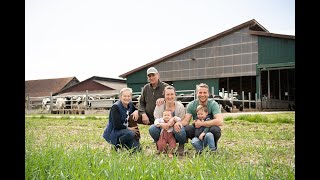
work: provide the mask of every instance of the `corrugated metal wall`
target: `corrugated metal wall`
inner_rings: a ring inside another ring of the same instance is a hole
[[[256,75],[256,65],[258,61],[258,50],[257,37],[248,34],[249,29],[247,28],[236,32],[191,50],[159,64],[155,66],[161,74],[161,79],[165,81],[172,81],[183,80],[200,79],[215,78],[226,77],[245,76]]]
[[[285,39],[275,38],[269,37],[259,36],[258,42],[259,48],[259,65],[267,64],[294,63],[295,61],[295,40],[289,39]]]
[[[182,89],[194,89],[196,85],[201,82],[206,82],[208,85],[213,86],[218,90],[218,79],[222,77],[256,76],[256,65],[258,61],[258,44],[256,36],[249,35],[249,29],[246,28],[216,40],[203,45],[155,65],[161,76],[161,81],[172,81],[177,90]],[[146,69],[144,69],[127,77],[127,82],[129,87],[133,88],[134,91],[140,91],[140,86],[147,83]]]

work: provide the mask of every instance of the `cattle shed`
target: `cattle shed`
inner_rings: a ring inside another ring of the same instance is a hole
[[[70,87],[65,89],[58,94],[61,96],[63,96],[71,94],[73,95],[80,94],[84,94],[88,91],[91,94],[107,94],[105,95],[119,93],[120,89],[127,87],[126,82],[124,79],[109,78],[96,76],[92,76],[92,77],[78,83]]]
[[[52,92],[52,95],[56,95],[58,94],[65,89],[66,89],[80,82],[79,81],[76,77],[67,77],[63,78],[45,79],[31,80],[25,81],[25,97],[29,96],[32,97],[37,97],[50,96]]]
[[[264,27],[254,19],[253,19],[226,30],[213,36],[181,49],[130,71],[119,76],[126,79],[127,86],[132,88],[134,92],[140,92],[142,87],[148,82],[146,72],[148,68],[154,66],[160,72],[160,79],[172,85],[178,90],[190,90],[195,89],[196,85],[203,82],[214,88],[211,93],[218,94],[219,91],[238,93],[240,99],[246,99],[249,94],[251,99],[268,99],[268,102],[277,101],[288,101],[294,103],[295,99],[295,36],[281,34],[271,33]],[[244,91],[244,97],[241,96]]]

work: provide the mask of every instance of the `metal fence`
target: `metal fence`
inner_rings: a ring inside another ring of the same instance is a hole
[[[290,109],[290,107],[293,107],[294,103],[286,101],[276,100],[263,98],[262,100],[258,99],[256,92],[253,99],[250,92],[246,93],[242,91],[240,95],[232,90],[230,92],[224,91],[223,87],[216,95],[212,86],[211,91],[213,95],[209,97],[218,102],[225,111],[230,112],[249,110],[253,110],[257,111],[265,109]],[[85,114],[85,111],[90,110],[106,110],[110,109],[114,102],[118,101],[118,93],[108,94],[93,94],[86,90],[86,93],[81,95],[77,94],[71,94],[67,96],[75,97],[83,96],[85,99],[83,104],[82,109],[74,109],[73,105],[76,100],[71,98],[65,108],[63,113],[70,113]],[[59,109],[55,105],[58,98],[65,98],[66,96],[54,96],[50,96],[38,97],[31,97],[27,96],[25,102],[25,109],[26,113],[34,111],[39,111],[43,113],[59,113]],[[197,98],[195,90],[177,90],[177,101],[179,101],[186,107],[189,102]],[[133,98],[132,103],[137,104],[141,92],[133,92]],[[46,98],[50,98],[50,103],[46,105],[47,109],[43,108],[42,100]],[[89,97],[94,97],[90,101]],[[241,96],[241,99],[237,98]],[[246,99],[242,97],[248,97]]]

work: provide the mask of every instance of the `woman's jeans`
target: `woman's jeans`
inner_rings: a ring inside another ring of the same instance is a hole
[[[194,137],[191,142],[191,143],[196,150],[197,153],[203,152],[202,151],[205,147],[209,146],[209,148],[211,151],[215,151],[216,149],[215,143],[214,136],[211,132],[208,132],[204,137],[202,142],[198,137]]]
[[[139,140],[136,140],[134,132],[127,129],[122,129],[118,131],[118,134],[119,136],[117,144],[115,148],[118,149],[119,147],[119,145],[121,145],[128,149],[130,149],[134,148],[135,150],[140,148],[140,144]]]
[[[183,126],[180,130],[180,132],[176,132],[174,129],[173,132],[176,140],[179,144],[183,144],[187,142],[186,133],[185,129]],[[160,136],[161,129],[160,127],[156,127],[156,125],[152,124],[149,128],[149,133],[153,139],[155,143],[159,140]]]

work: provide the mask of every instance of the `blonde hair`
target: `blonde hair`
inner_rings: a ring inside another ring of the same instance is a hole
[[[209,92],[209,86],[208,85],[204,83],[200,83],[197,87],[197,90],[199,90],[199,88],[207,88]]]

